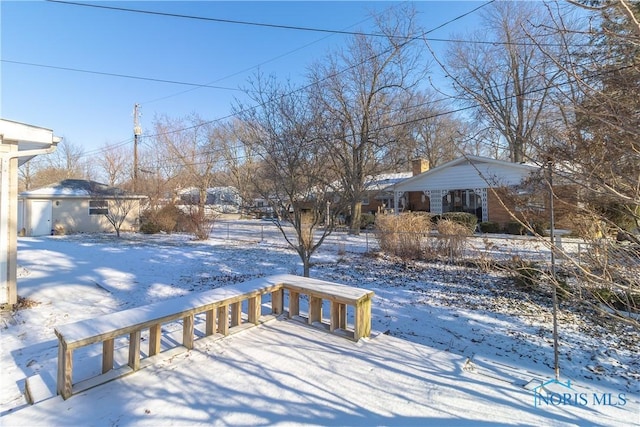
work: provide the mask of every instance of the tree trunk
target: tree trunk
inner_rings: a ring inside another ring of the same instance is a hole
[[[360,200],[353,202],[351,208],[351,217],[349,233],[353,235],[360,235],[361,213],[362,204]]]
[[[310,256],[306,254],[302,257],[303,263],[303,276],[306,277],[310,277]]]

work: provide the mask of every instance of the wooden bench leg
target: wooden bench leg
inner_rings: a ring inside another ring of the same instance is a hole
[[[333,301],[331,303],[331,308],[330,331],[334,331],[337,329],[346,329],[346,306],[347,305]]]
[[[140,364],[140,344],[141,332],[142,331],[138,330],[130,333],[128,365],[135,371],[139,370]]]
[[[183,318],[183,345],[188,349],[193,349],[194,343],[194,315],[192,314]]]
[[[322,322],[322,298],[317,297],[313,296],[310,296],[309,301],[309,310],[308,323],[311,324],[315,322]]]
[[[149,356],[153,356],[160,353],[161,335],[161,324],[156,324],[150,327],[149,346]]]
[[[279,289],[271,293],[271,298],[272,314],[280,314],[283,312],[284,302],[284,293],[283,289]]]
[[[248,302],[248,322],[255,325],[259,324],[261,313],[261,295],[257,295],[257,296],[250,298]]]
[[[114,338],[105,340],[103,343],[102,356],[102,372],[103,374],[113,369],[114,359]]]
[[[369,298],[360,302],[357,306],[355,312],[354,338],[356,341],[363,337],[368,337],[371,332],[371,299]]]
[[[231,314],[231,324],[230,326],[232,327],[240,325],[242,312],[241,311],[241,305],[240,301],[235,303],[230,304]]]
[[[224,305],[219,307],[218,308],[218,333],[219,333],[225,336],[229,335],[229,305]]]
[[[72,382],[73,354],[73,350],[68,350],[66,346],[63,342],[59,342],[58,351],[58,361],[57,384],[57,392],[65,400],[72,395]]]
[[[208,336],[213,335],[216,331],[216,311],[215,309],[211,309],[206,311],[206,326],[205,335]]]
[[[290,291],[289,294],[289,317],[299,316],[300,312],[299,293],[294,291]]]

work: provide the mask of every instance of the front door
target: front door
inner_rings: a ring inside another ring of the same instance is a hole
[[[52,202],[47,200],[33,200],[31,203],[31,236],[37,236],[50,235],[52,226],[51,224],[52,218]]]

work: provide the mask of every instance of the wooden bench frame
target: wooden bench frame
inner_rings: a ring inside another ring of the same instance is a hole
[[[300,318],[300,293],[309,297],[308,324],[323,324],[322,308],[323,300],[330,300],[330,319],[328,325],[328,330],[357,341],[361,338],[369,336],[371,331],[371,302],[374,292],[321,280],[292,275],[277,275],[252,280],[242,283],[104,315],[56,327],[55,332],[59,341],[58,354],[57,391],[65,400],[74,394],[151,365],[160,354],[164,355],[173,350],[182,351],[194,348],[195,315],[205,313],[205,337],[218,333],[224,336],[248,326],[254,326],[274,318],[284,312],[285,290],[289,297],[288,318]],[[73,351],[78,348],[102,342],[102,375],[73,384]],[[163,324],[180,320],[183,324],[182,345],[161,353],[161,329]],[[114,371],[115,339],[129,334],[128,364]],[[141,332],[149,328],[149,345],[147,357],[141,361]],[[262,298],[266,294],[271,294],[271,316],[261,316]],[[347,306],[354,306],[354,316],[353,331],[347,329]],[[247,300],[246,321],[243,325],[242,303]]]

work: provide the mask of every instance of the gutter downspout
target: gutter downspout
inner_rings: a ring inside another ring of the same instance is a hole
[[[47,148],[21,151],[16,151],[5,153],[0,153],[0,182],[1,186],[0,191],[0,205],[6,208],[1,210],[0,219],[0,291],[5,294],[0,296],[0,304],[8,304],[12,305],[17,302],[12,300],[8,280],[9,236],[9,222],[12,216],[8,213],[10,187],[9,183],[10,177],[10,161],[15,158],[34,156],[53,153],[57,149],[57,144],[61,141],[61,137],[53,137],[53,145]],[[15,298],[18,298],[16,293]]]

